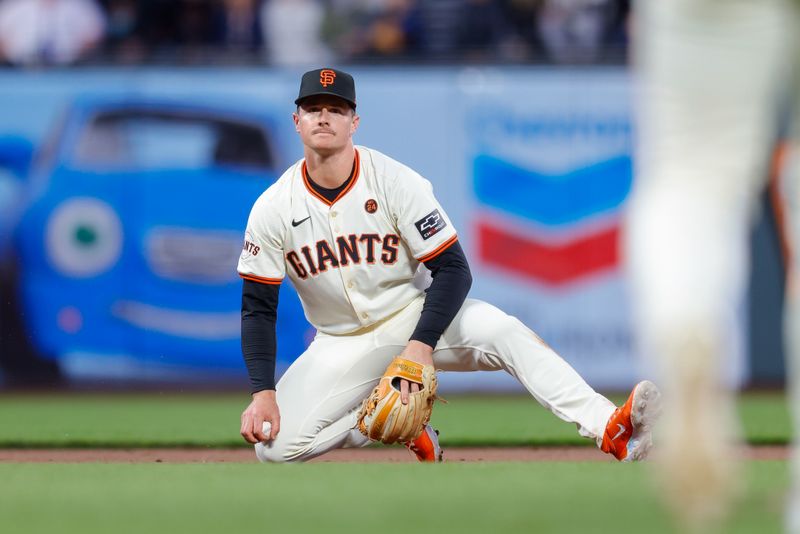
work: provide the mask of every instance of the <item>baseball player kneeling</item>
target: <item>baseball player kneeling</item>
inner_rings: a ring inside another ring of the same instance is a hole
[[[304,461],[336,448],[361,447],[375,440],[404,443],[422,462],[442,461],[438,436],[428,423],[436,394],[435,368],[450,371],[505,370],[518,379],[531,395],[562,420],[577,423],[580,435],[595,439],[600,448],[623,462],[644,459],[651,445],[651,425],[659,410],[660,393],[650,381],[639,382],[621,408],[593,390],[569,365],[519,320],[484,302],[466,298],[471,284],[470,270],[452,223],[434,195],[430,182],[411,169],[373,149],[352,144],[359,124],[354,79],[343,71],[323,67],[303,74],[293,120],[304,147],[304,158],[290,167],[252,206],[238,270],[244,280],[242,303],[242,348],[252,385],[253,399],[241,418],[241,435],[255,446],[258,459],[271,462]],[[275,329],[279,288],[285,277],[291,280],[318,335],[275,384]],[[425,292],[412,283],[420,262],[431,272],[433,282]]]

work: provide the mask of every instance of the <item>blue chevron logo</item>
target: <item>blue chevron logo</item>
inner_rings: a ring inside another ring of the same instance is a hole
[[[479,201],[486,205],[546,225],[556,226],[574,222],[594,214],[607,212],[619,207],[630,192],[633,175],[631,158],[626,155],[600,162],[562,174],[549,175],[525,169],[497,158],[480,154],[474,161],[474,188]]]

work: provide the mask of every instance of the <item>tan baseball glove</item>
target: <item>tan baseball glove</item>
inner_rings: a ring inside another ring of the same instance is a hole
[[[437,380],[434,367],[429,365],[426,366],[397,356],[390,364],[376,387],[368,397],[363,401],[358,418],[358,429],[367,437],[387,444],[411,441],[421,433],[424,426],[429,422],[434,402],[436,398]],[[420,385],[420,392],[409,392],[408,403],[403,405],[400,398],[399,383],[402,378]]]

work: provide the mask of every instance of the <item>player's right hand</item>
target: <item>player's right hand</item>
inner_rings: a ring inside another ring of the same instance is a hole
[[[276,438],[280,430],[280,415],[274,390],[264,390],[253,394],[253,399],[249,406],[243,412],[241,418],[241,435],[248,442],[254,444],[261,442],[267,442]],[[263,422],[269,422],[272,427],[268,435],[263,432]]]

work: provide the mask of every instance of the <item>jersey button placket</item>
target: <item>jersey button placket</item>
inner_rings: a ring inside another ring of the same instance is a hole
[[[336,221],[338,214],[336,210],[331,209],[329,212],[329,224],[334,240],[336,239],[337,235],[340,231],[340,228]],[[345,288],[344,291],[349,295],[349,290],[354,288],[355,285],[352,279],[346,279],[343,275],[342,280]],[[365,312],[358,315],[363,322],[368,319],[369,315]],[[352,297],[351,299],[351,306],[352,304]]]
[[[334,219],[337,217],[338,213],[337,211],[331,211],[329,215],[329,216],[331,220],[330,225],[333,232],[337,233],[340,231],[339,226],[335,223]]]

